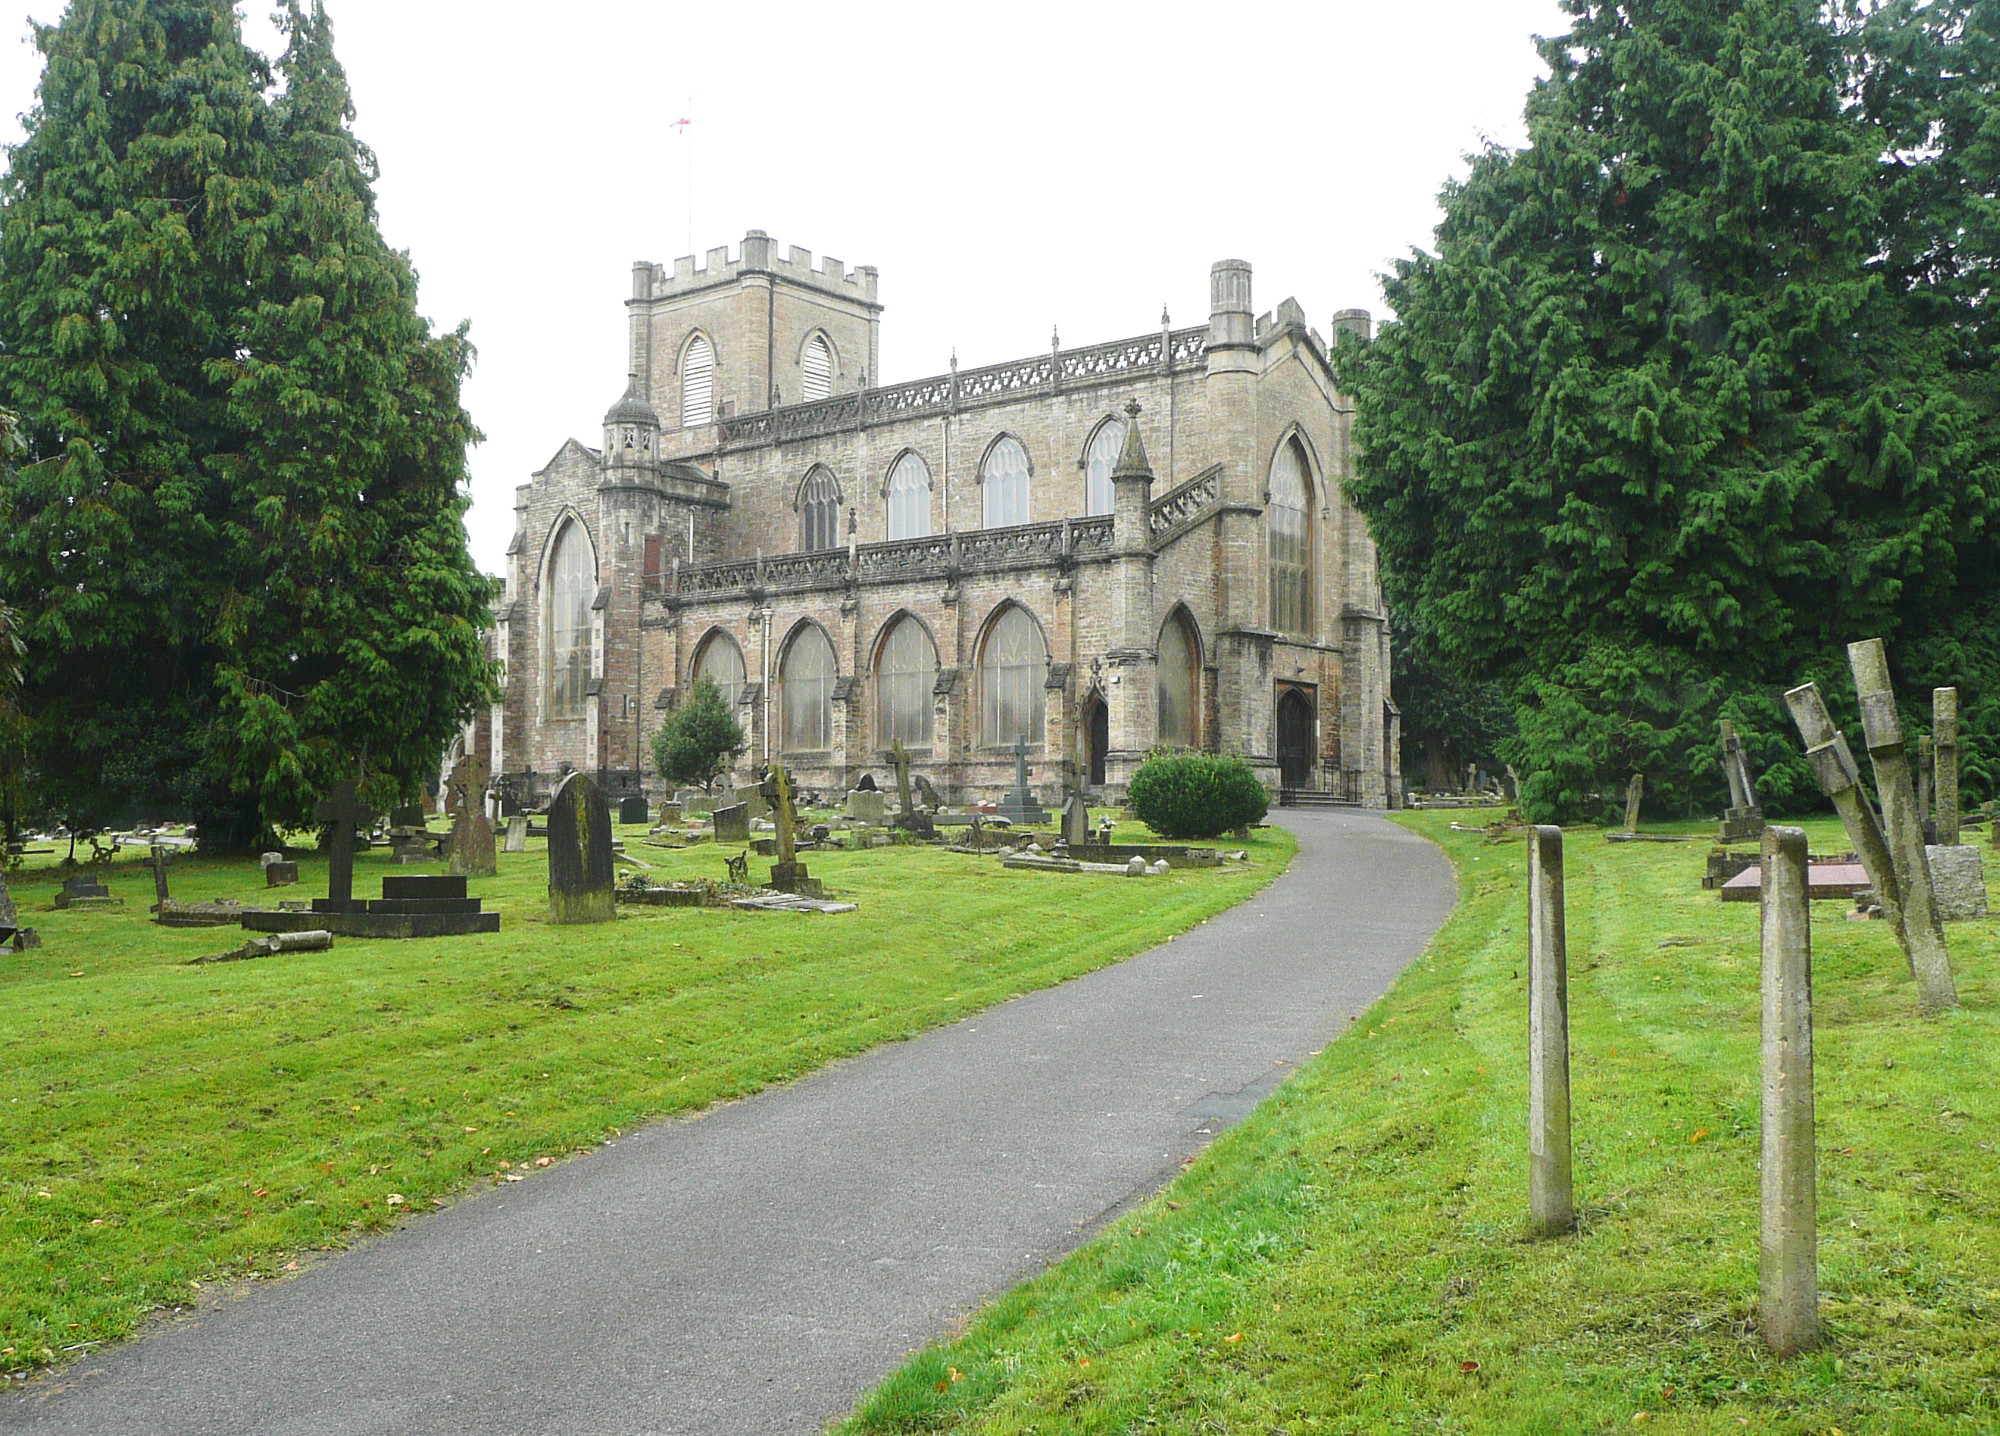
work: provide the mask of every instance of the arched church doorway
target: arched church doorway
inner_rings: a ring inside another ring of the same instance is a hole
[[[1088,786],[1101,787],[1106,781],[1106,761],[1109,744],[1109,725],[1108,708],[1101,696],[1091,698],[1086,705],[1082,723],[1085,752],[1085,764]]]
[[[1276,743],[1281,785],[1286,788],[1301,789],[1311,787],[1316,743],[1316,716],[1314,703],[1302,689],[1287,686],[1280,693],[1277,704],[1276,727]]]

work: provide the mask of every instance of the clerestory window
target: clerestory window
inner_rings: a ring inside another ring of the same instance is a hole
[[[1111,419],[1101,424],[1093,437],[1086,455],[1086,513],[1093,516],[1113,513],[1115,502],[1112,476],[1125,439],[1125,425],[1121,420]]]
[[[913,452],[905,452],[894,464],[889,474],[887,500],[887,537],[891,540],[927,537],[931,532],[931,474],[923,460]]]
[[[816,466],[807,476],[800,490],[800,504],[802,548],[808,551],[821,550],[837,547],[840,541],[839,526],[841,496],[838,482],[831,471],[822,466]]]
[[[1019,441],[1010,436],[1004,436],[989,449],[981,465],[982,509],[984,527],[992,528],[1030,523],[1030,478],[1028,456]]]

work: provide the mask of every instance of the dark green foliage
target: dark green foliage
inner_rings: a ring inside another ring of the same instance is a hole
[[[1241,757],[1186,751],[1159,750],[1149,755],[1135,772],[1129,790],[1129,803],[1139,818],[1161,836],[1178,839],[1205,839],[1261,821],[1268,810],[1269,793]]]
[[[699,784],[707,790],[746,748],[745,733],[726,705],[716,684],[706,679],[697,680],[686,699],[668,717],[654,737],[652,747],[655,768],[667,781],[677,784]]]
[[[346,129],[352,111],[321,10],[285,5],[289,47],[277,71],[242,44],[233,7],[221,0],[74,0],[60,24],[35,31],[47,65],[25,142],[13,152],[0,224],[0,400],[20,409],[30,458],[0,493],[0,597],[20,608],[30,648],[23,690],[31,799],[43,814],[80,824],[138,811],[194,815],[207,845],[238,847],[272,826],[303,825],[315,798],[358,764],[377,800],[407,795],[435,774],[437,755],[491,680],[479,639],[489,589],[466,552],[460,488],[471,427],[457,400],[470,352],[462,332],[434,336],[415,309],[415,274],[375,229],[371,158]]]
[[[1657,0],[1615,7],[1570,0],[1572,32],[1543,46],[1554,75],[1528,99],[1529,149],[1477,155],[1467,181],[1447,187],[1436,250],[1399,263],[1386,291],[1397,318],[1372,345],[1344,344],[1338,362],[1357,400],[1361,471],[1351,490],[1379,539],[1390,597],[1436,638],[1440,657],[1469,677],[1510,682],[1524,706],[1507,758],[1523,773],[1530,816],[1575,818],[1623,783],[1635,754],[1670,812],[1719,808],[1712,725],[1730,701],[1765,716],[1746,742],[1786,739],[1778,693],[1813,671],[1828,684],[1850,639],[1885,636],[1907,699],[1950,681],[1966,690],[1969,789],[1985,781],[2000,733],[1986,627],[2000,582],[2000,467],[1990,286],[2000,128],[1992,7],[1898,5],[1833,24],[1809,0]]]
[[[1516,727],[1505,685],[1468,678],[1457,665],[1439,655],[1435,636],[1418,626],[1411,616],[1398,609],[1391,616],[1396,698],[1401,710],[1403,771],[1406,782],[1435,791],[1454,789],[1463,783],[1465,766],[1476,763],[1496,774],[1501,769],[1500,748]]]

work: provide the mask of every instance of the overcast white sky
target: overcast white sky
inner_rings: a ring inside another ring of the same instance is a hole
[[[1250,260],[1260,312],[1293,294],[1322,333],[1335,309],[1381,306],[1378,276],[1391,259],[1430,241],[1439,186],[1484,139],[1519,144],[1521,102],[1541,68],[1530,37],[1565,29],[1556,0],[1306,0],[1185,5],[1007,2],[999,5],[724,3],[325,0],[357,103],[356,131],[379,155],[381,226],[420,271],[422,310],[442,328],[469,318],[480,357],[464,398],[487,440],[473,451],[472,545],[482,567],[497,572],[512,529],[512,491],[571,435],[597,444],[601,414],[622,389],[629,265],[737,243],[747,228],[881,272],[883,383],[942,372],[954,347],[967,367],[1043,351],[1055,326],[1069,347],[1151,330],[1165,304],[1177,326],[1205,319],[1207,267],[1220,257]],[[56,20],[60,0],[30,0],[0,32],[0,115],[12,142],[40,75],[27,19]],[[265,0],[249,0],[252,42],[272,47]]]

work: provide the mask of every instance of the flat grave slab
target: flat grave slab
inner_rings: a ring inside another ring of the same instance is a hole
[[[1871,886],[1864,867],[1859,863],[1816,863],[1808,868],[1808,896],[1812,899],[1851,899],[1860,891]],[[1720,894],[1722,901],[1754,903],[1760,898],[1762,870],[1760,866],[1751,866],[1722,884]]]
[[[500,914],[482,910],[482,899],[467,897],[464,875],[400,875],[384,877],[382,899],[314,898],[310,911],[248,910],[241,915],[241,925],[248,930],[264,932],[299,932],[324,929],[337,936],[389,939],[409,939],[499,932]]]

